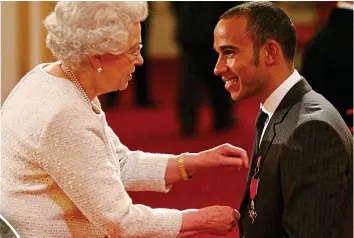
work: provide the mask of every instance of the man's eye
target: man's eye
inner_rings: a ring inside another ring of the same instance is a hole
[[[227,56],[231,55],[235,53],[234,51],[226,51],[223,53]]]

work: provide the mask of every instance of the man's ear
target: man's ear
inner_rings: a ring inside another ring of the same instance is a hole
[[[275,64],[278,57],[279,56],[280,48],[279,44],[273,40],[269,40],[271,41],[267,41],[264,46],[265,62],[266,65],[270,66]]]
[[[89,59],[92,64],[94,69],[96,70],[101,67],[101,56],[99,55],[95,56],[90,56]]]

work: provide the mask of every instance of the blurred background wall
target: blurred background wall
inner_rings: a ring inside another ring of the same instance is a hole
[[[41,62],[53,61],[51,54],[45,46],[45,39],[46,33],[42,23],[45,16],[54,8],[55,2],[1,2],[1,104],[2,104],[14,86],[19,80],[28,70]],[[149,44],[146,48],[151,59],[168,60],[177,59],[178,53],[178,46],[175,40],[175,18],[169,2],[160,1],[152,3],[151,13],[151,26],[149,34]],[[335,2],[277,2],[289,15],[297,26],[297,30],[299,41],[298,55],[296,59],[297,67],[301,62],[301,58],[300,54],[303,47],[327,18],[330,10],[335,4]]]

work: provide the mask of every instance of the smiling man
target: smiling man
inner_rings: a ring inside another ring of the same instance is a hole
[[[222,15],[214,31],[214,48],[219,55],[214,71],[216,75],[221,76],[233,100],[238,101],[252,97],[260,102],[260,110],[256,124],[256,136],[244,196],[240,208],[241,218],[239,222],[241,237],[245,238],[288,237],[352,237],[353,221],[352,171],[353,143],[351,134],[338,112],[323,96],[315,92],[294,67],[294,59],[296,44],[296,34],[294,25],[282,9],[269,2],[251,2],[234,7]]]

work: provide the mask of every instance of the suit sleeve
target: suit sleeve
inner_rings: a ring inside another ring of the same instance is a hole
[[[321,121],[309,121],[298,126],[290,137],[284,150],[280,164],[282,187],[282,191],[284,202],[284,209],[282,219],[284,229],[288,237],[302,237],[306,238],[321,237],[341,237],[341,223],[346,221],[342,218],[346,215],[349,203],[348,197],[350,196],[348,181],[350,162],[350,149],[346,141],[343,140],[336,130],[326,123]]]

